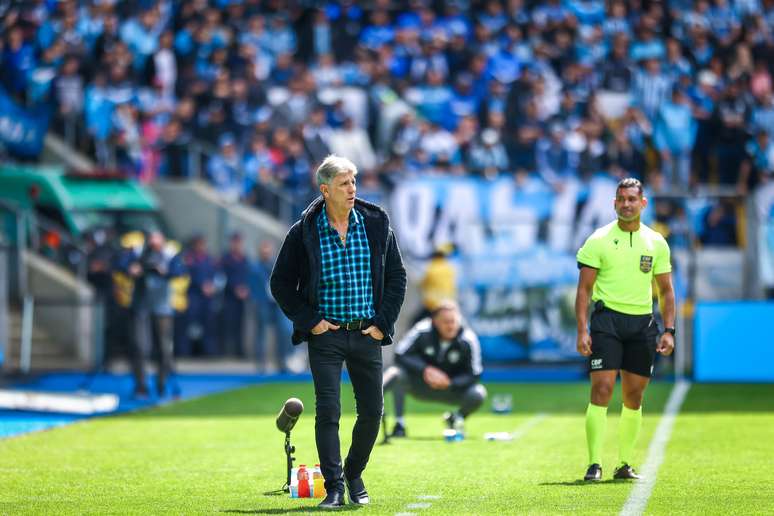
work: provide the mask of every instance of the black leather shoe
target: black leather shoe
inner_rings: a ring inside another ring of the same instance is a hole
[[[584,477],[584,481],[600,481],[602,478],[602,470],[600,465],[595,463],[590,465]]]
[[[366,505],[370,503],[370,499],[363,482],[362,477],[352,480],[346,479],[346,484],[350,502],[354,504],[362,505]]]
[[[613,479],[627,479],[636,480],[644,478],[635,472],[635,471],[629,464],[623,464],[615,470]]]
[[[344,493],[341,491],[331,491],[327,493],[325,498],[318,506],[319,508],[324,509],[337,509],[345,506]]]

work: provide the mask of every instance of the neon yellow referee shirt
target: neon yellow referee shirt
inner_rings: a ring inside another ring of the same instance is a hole
[[[630,315],[652,314],[652,280],[654,275],[671,272],[670,251],[667,243],[661,234],[641,223],[638,231],[628,232],[619,228],[617,220],[596,230],[586,241],[576,255],[579,266],[585,265],[598,270],[592,294],[592,301],[602,300],[607,308]]]

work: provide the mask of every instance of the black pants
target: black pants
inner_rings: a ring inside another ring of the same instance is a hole
[[[476,411],[482,405],[488,393],[483,385],[476,383],[462,389],[456,389],[436,390],[427,385],[422,378],[411,374],[401,367],[393,366],[386,371],[384,377],[384,390],[393,392],[396,417],[403,417],[406,392],[420,399],[455,405],[459,407],[458,411],[462,416],[466,417]]]
[[[222,325],[223,346],[226,354],[239,356],[241,357],[245,356],[243,333],[243,319],[245,302],[231,295],[224,296],[221,321]]]
[[[327,491],[344,489],[342,473],[349,479],[359,478],[366,465],[378,434],[383,410],[382,373],[382,355],[380,343],[368,336],[363,335],[359,330],[349,331],[341,329],[309,337],[309,359],[315,387],[316,403],[315,436],[321,468]],[[353,430],[351,446],[342,469],[339,435],[341,371],[342,363],[346,363],[355,396],[357,417]]]
[[[173,326],[172,316],[156,315],[144,310],[134,312],[133,331],[133,344],[131,354],[132,370],[135,382],[135,390],[142,391],[147,390],[144,362],[146,356],[154,352],[158,365],[157,391],[162,394],[166,387],[166,381],[172,369],[173,349],[174,345],[172,332]]]

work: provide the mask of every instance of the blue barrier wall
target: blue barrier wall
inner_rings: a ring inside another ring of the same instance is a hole
[[[774,302],[730,302],[728,303],[701,303],[697,305],[695,315],[694,375],[695,381],[746,382],[774,382]]]

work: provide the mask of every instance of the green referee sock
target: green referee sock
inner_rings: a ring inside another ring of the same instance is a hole
[[[599,406],[589,403],[586,413],[586,433],[589,456],[589,464],[601,464],[601,453],[606,431],[607,419],[607,407]]]
[[[621,464],[627,464],[632,465],[633,451],[642,422],[642,408],[635,410],[622,406],[621,416],[619,426],[619,457]]]

